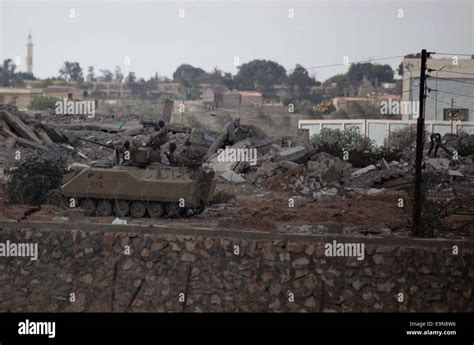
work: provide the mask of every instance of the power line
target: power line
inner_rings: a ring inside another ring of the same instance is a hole
[[[472,95],[466,95],[458,94],[446,91],[433,89],[428,89],[429,92],[434,91],[443,93],[457,96],[464,97],[474,98],[474,96]]]
[[[446,71],[446,73],[451,73],[465,75],[474,75],[474,73],[461,72],[457,71]]]
[[[348,66],[352,64],[367,63],[369,63],[373,61],[380,61],[394,59],[398,58],[402,58],[405,56],[401,55],[403,56],[396,56],[380,58],[363,60],[353,62],[349,63],[343,63],[335,64],[325,65],[310,67],[303,67],[306,69],[316,69],[333,67],[344,66]],[[289,70],[288,72],[293,71],[295,70],[293,68],[293,70]]]
[[[438,100],[432,97],[428,96],[425,97],[432,99],[441,103],[442,103],[452,106],[452,104],[441,100]],[[473,110],[469,108],[464,108],[463,106],[463,109],[468,109],[466,110],[473,111],[474,113],[474,110]]]
[[[457,53],[439,53],[435,52],[437,53],[431,53],[434,55],[443,55],[460,56],[467,56],[471,57],[474,56],[474,52],[473,54]]]
[[[440,79],[452,81],[455,82],[467,84],[474,85],[474,83],[462,80],[447,78],[439,78],[430,76],[429,78],[431,79],[432,78],[442,80]]]

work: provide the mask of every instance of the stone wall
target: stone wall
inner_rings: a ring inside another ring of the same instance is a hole
[[[162,230],[149,230],[156,233],[132,233],[107,231],[61,230],[36,229],[32,227],[19,230],[3,228],[0,232],[0,242],[37,242],[39,246],[39,259],[33,262],[28,258],[0,257],[0,311],[117,311],[189,312],[310,311],[434,311],[474,311],[472,284],[474,277],[473,243],[444,240],[380,239],[341,236],[303,236],[233,232],[190,231],[191,235]],[[324,245],[332,240],[365,243],[365,258],[361,261],[354,257],[325,257]],[[459,246],[459,255],[453,255],[453,245]],[[72,292],[76,301],[71,302]],[[126,255],[127,245],[131,252]]]

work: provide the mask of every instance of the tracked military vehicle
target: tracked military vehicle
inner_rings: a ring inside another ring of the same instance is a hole
[[[202,212],[209,202],[215,190],[214,172],[205,170],[198,164],[192,164],[177,166],[167,166],[153,160],[153,148],[143,147],[130,150],[130,158],[128,162],[110,167],[89,167],[76,170],[64,175],[63,182],[60,188],[68,204],[79,205],[87,216],[109,216],[114,215],[120,217],[130,216],[136,218],[149,216],[153,218],[190,215]]]

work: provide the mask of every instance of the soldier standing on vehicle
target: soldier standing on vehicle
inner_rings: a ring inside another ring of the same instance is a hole
[[[185,145],[185,146],[181,152],[180,153],[180,161],[182,161],[184,163],[188,163],[192,162],[196,160],[196,155],[194,150],[191,146],[191,142],[188,140],[186,140]]]
[[[161,146],[159,142],[160,141],[154,141],[151,146],[152,148],[150,155],[150,161],[153,162],[161,162]]]
[[[177,162],[175,156],[177,147],[175,143],[170,143],[169,148],[169,152],[167,152],[166,151],[165,156],[167,162],[167,165],[176,165]],[[164,161],[163,157],[162,159],[162,163]]]
[[[116,159],[116,163],[118,164],[122,164],[130,160],[130,141],[128,140],[126,140],[123,145],[123,146],[115,150]]]
[[[168,128],[165,124],[164,121],[160,120],[158,126],[158,132],[155,137],[155,140],[157,140],[161,146],[167,142],[168,140]]]

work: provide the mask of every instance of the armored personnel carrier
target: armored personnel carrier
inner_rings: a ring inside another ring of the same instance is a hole
[[[214,172],[205,170],[198,165],[167,166],[153,160],[153,149],[148,147],[130,150],[130,161],[110,167],[89,167],[76,170],[64,175],[63,182],[60,188],[68,204],[74,203],[82,208],[87,216],[109,216],[114,215],[120,217],[130,216],[136,218],[148,216],[155,218],[170,216],[183,216],[202,212],[207,205],[215,190]]]

